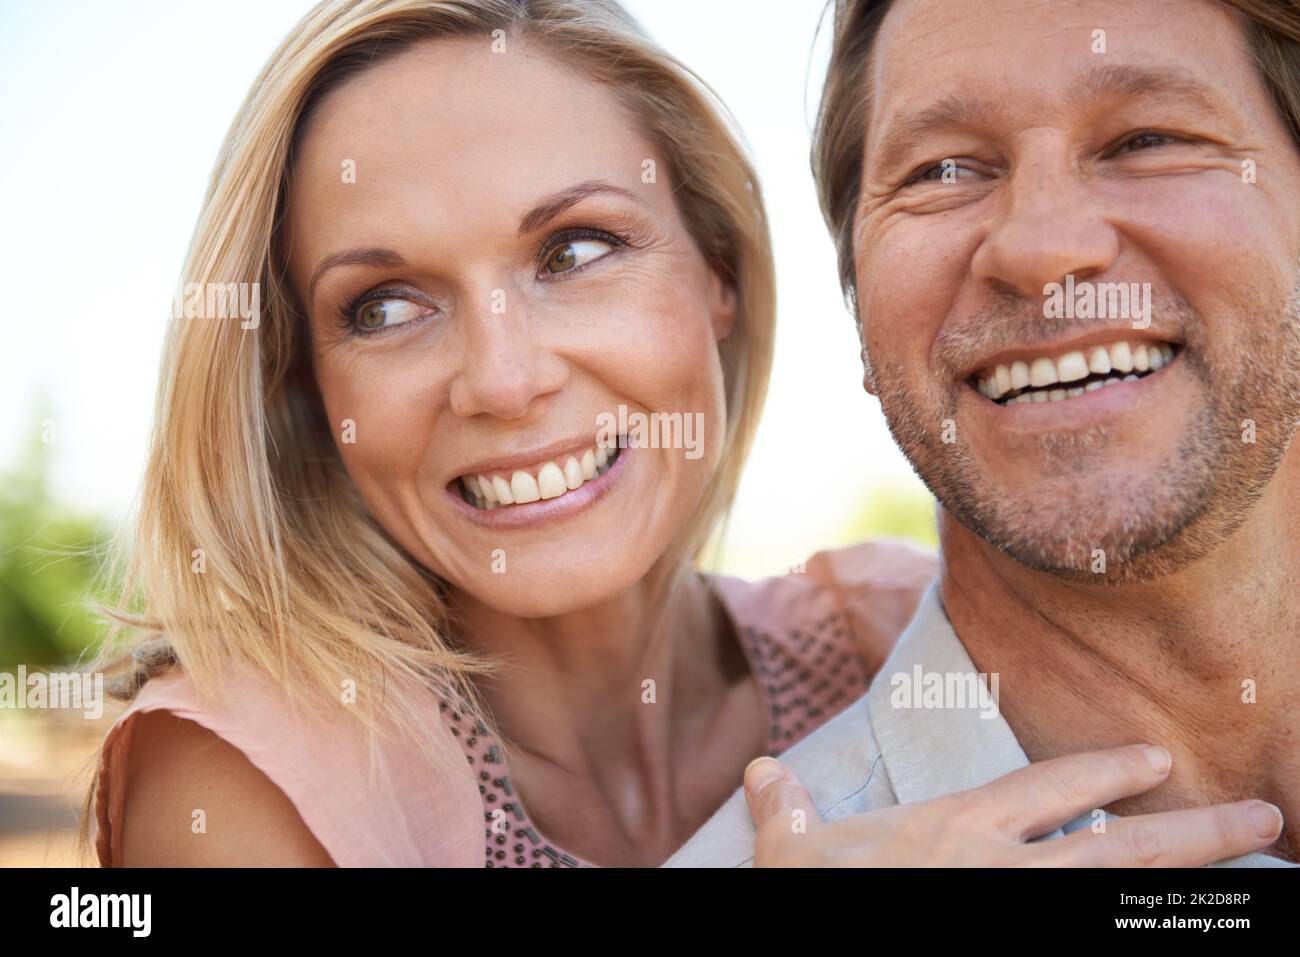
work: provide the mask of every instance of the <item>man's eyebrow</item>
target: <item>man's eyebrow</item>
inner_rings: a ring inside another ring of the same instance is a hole
[[[1085,109],[1099,100],[1133,98],[1145,96],[1184,100],[1202,112],[1215,112],[1230,108],[1228,99],[1186,70],[1176,67],[1151,68],[1129,64],[1109,64],[1086,71],[1071,86],[1071,99],[1080,107]],[[998,100],[976,97],[963,93],[953,93],[911,114],[906,114],[891,125],[878,147],[875,165],[887,169],[897,165],[918,138],[933,131],[986,122],[1006,113],[1005,104]]]
[[[384,268],[400,268],[407,265],[406,260],[399,254],[391,250],[382,248],[364,248],[344,251],[330,255],[320,262],[314,271],[308,284],[306,302],[311,303],[315,286],[326,271],[337,267],[359,265]]]
[[[986,120],[1006,111],[997,101],[976,98],[962,93],[953,93],[922,109],[910,114],[905,114],[888,128],[877,150],[876,166],[892,170],[911,148],[915,140],[930,132],[969,124],[977,119]]]
[[[1150,95],[1171,99],[1182,99],[1207,112],[1226,108],[1229,104],[1222,94],[1200,80],[1191,72],[1176,66],[1155,68],[1128,64],[1110,64],[1089,71],[1081,76],[1075,84],[1075,98],[1083,102],[1107,97],[1120,98]]]
[[[632,192],[601,180],[589,180],[565,189],[546,198],[521,218],[518,235],[523,236],[537,230],[568,209],[589,196],[605,193],[617,195],[642,203],[643,201]]]

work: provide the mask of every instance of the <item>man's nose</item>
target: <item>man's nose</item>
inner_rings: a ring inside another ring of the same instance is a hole
[[[567,378],[567,366],[562,358],[535,335],[527,310],[519,306],[504,312],[494,312],[487,297],[484,307],[464,316],[462,327],[462,350],[459,366],[450,387],[450,407],[455,414],[462,416],[485,414],[504,419],[515,419],[525,416],[538,399],[559,390]]]
[[[1046,284],[1063,281],[1068,274],[1083,280],[1111,269],[1119,254],[1119,238],[1100,199],[1090,192],[1084,179],[1059,149],[1014,168],[1000,197],[1001,210],[972,259],[972,276],[1030,300],[1041,299]]]

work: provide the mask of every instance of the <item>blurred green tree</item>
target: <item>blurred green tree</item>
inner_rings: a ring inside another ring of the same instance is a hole
[[[938,549],[935,500],[925,487],[918,482],[914,484],[893,484],[876,486],[869,491],[843,527],[841,545],[877,538],[893,538],[906,540],[930,549]]]
[[[38,401],[33,430],[13,467],[0,472],[0,671],[21,664],[46,665],[77,661],[98,642],[102,628],[88,606],[108,536],[101,522],[59,504],[50,495],[47,478],[54,423],[44,402]]]

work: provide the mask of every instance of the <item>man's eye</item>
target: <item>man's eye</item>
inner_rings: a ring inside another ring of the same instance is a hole
[[[543,264],[546,271],[551,274],[569,272],[598,259],[609,253],[613,248],[610,243],[598,240],[582,240],[562,243],[554,248],[547,256]]]
[[[973,170],[961,165],[955,159],[945,159],[940,162],[920,168],[905,181],[904,186],[922,182],[933,182],[954,183],[960,178],[964,178],[974,174]]]
[[[1176,141],[1174,137],[1165,134],[1148,132],[1139,134],[1127,140],[1121,144],[1117,152],[1130,152],[1168,144]]]
[[[400,298],[386,298],[373,300],[363,304],[356,310],[355,321],[357,328],[364,332],[371,332],[403,324],[422,317],[431,311],[428,307]]]

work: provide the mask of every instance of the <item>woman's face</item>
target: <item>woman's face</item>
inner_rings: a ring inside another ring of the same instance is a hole
[[[734,295],[705,262],[676,208],[664,163],[612,94],[514,39],[498,54],[486,39],[424,42],[350,80],[327,97],[311,121],[293,170],[289,207],[290,277],[308,312],[315,375],[341,457],[374,517],[416,559],[458,589],[505,613],[531,617],[563,613],[608,597],[640,580],[679,533],[718,464],[725,427],[724,390],[716,344],[734,325]],[[643,433],[643,442],[691,444],[692,448],[636,447],[598,451],[597,439],[611,416],[635,433],[638,413],[677,413],[684,428]]]

